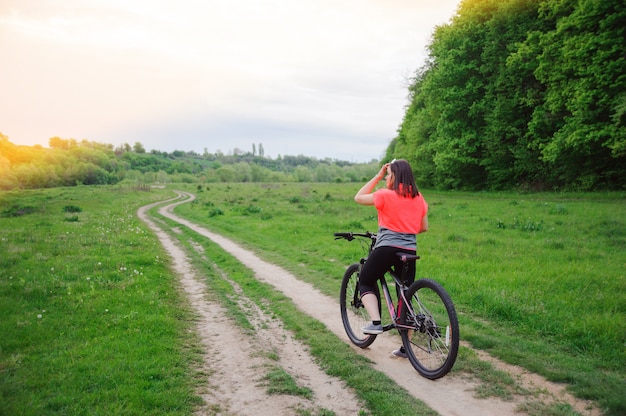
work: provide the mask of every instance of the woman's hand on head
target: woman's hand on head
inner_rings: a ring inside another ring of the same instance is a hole
[[[387,163],[383,165],[377,176],[380,179],[384,179],[384,178],[387,174],[387,168],[388,168],[390,164],[388,163]]]

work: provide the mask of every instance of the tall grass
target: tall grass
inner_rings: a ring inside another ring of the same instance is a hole
[[[196,341],[189,334],[190,318],[158,241],[136,217],[137,206],[165,198],[165,193],[136,191],[120,187],[79,187],[73,188],[0,193],[0,345],[0,415],[111,415],[116,414],[149,415],[159,414],[188,415],[200,400],[193,394],[192,364],[196,358],[191,349]],[[68,215],[75,219],[67,222]]]
[[[522,365],[555,381],[568,383],[574,393],[581,397],[594,400],[613,414],[625,414],[626,322],[626,203],[624,194],[555,194],[467,193],[424,191],[430,207],[431,230],[419,237],[419,275],[432,277],[442,282],[452,295],[461,313],[463,338],[512,363]],[[344,268],[364,253],[356,243],[333,242],[332,232],[376,230],[375,209],[356,205],[352,198],[356,190],[353,184],[275,184],[263,186],[248,184],[213,184],[199,192],[196,202],[177,207],[177,213],[261,251],[268,260],[276,261],[329,295],[336,295]]]

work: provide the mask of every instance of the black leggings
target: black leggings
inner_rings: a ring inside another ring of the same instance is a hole
[[[416,250],[411,250],[388,246],[381,246],[372,251],[363,266],[359,278],[359,288],[361,296],[368,293],[373,293],[380,298],[379,287],[377,283],[379,279],[383,278],[384,274],[393,267],[394,270],[401,272],[404,264],[395,253],[402,252],[409,254],[415,254]],[[407,284],[413,283],[415,276],[415,262],[411,260],[408,264],[409,268],[407,278]]]

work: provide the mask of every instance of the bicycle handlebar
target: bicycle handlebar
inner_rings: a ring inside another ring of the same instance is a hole
[[[347,240],[350,241],[354,240],[355,237],[371,238],[376,237],[376,234],[367,231],[364,233],[342,232],[338,232],[334,233],[335,239],[337,240],[342,238]]]

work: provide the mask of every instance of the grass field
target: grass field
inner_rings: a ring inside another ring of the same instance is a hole
[[[0,340],[0,414],[190,414],[199,401],[194,393],[195,338],[189,334],[190,316],[157,240],[135,216],[138,206],[173,196],[169,189],[144,192],[118,186],[114,187],[83,187],[0,193],[0,329],[4,335]],[[418,275],[436,278],[450,291],[461,313],[462,337],[477,347],[557,381],[568,383],[576,395],[594,400],[611,415],[626,414],[626,199],[624,194],[556,194],[462,193],[423,191],[430,205],[430,231],[420,236]],[[344,268],[364,254],[358,243],[332,240],[333,231],[375,231],[376,223],[374,208],[358,206],[351,200],[358,187],[352,184],[213,184],[200,188],[181,184],[199,197],[194,203],[179,206],[177,213],[256,249],[269,261],[276,262],[329,295],[336,296]]]
[[[504,360],[530,369],[554,381],[567,383],[579,397],[595,400],[615,414],[626,412],[626,227],[626,200],[624,194],[562,194],[468,193],[423,191],[430,206],[430,231],[420,236],[418,275],[436,278],[449,290],[462,314],[462,338]],[[262,187],[252,184],[212,184],[197,192],[198,198],[194,203],[179,206],[176,212],[251,247],[261,249],[267,259],[283,265],[304,280],[309,281],[329,295],[336,295],[344,268],[364,254],[357,242],[333,241],[334,231],[376,231],[375,209],[356,205],[352,198],[358,187],[353,184],[269,184]]]
[[[192,393],[193,373],[190,365],[196,358],[191,347],[196,342],[188,333],[189,315],[157,240],[136,217],[137,207],[152,201],[163,199],[171,193],[139,192],[121,187],[79,187],[71,188],[0,193],[0,373],[0,415],[122,415],[156,414],[189,415],[199,400]]]

